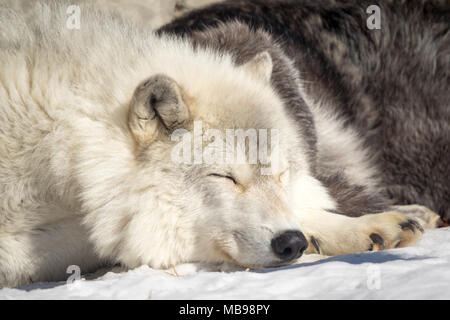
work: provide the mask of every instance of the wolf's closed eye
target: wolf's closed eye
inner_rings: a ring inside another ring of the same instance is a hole
[[[208,176],[219,177],[219,178],[223,178],[231,180],[234,184],[238,185],[239,184],[235,178],[230,175],[225,175],[213,173],[208,175]]]

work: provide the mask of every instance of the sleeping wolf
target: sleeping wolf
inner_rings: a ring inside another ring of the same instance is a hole
[[[411,215],[429,213],[424,206],[391,206],[417,202],[448,216],[448,198],[449,92],[449,44],[448,23],[433,5],[402,7],[395,4],[382,5],[382,30],[367,30],[361,5],[335,3],[329,6],[304,2],[229,2],[183,18],[157,35],[109,13],[103,13],[88,4],[79,3],[80,28],[69,28],[67,23],[69,2],[36,2],[27,15],[4,6],[0,12],[0,286],[18,286],[34,281],[63,280],[69,265],[78,265],[84,273],[115,263],[130,268],[145,264],[158,269],[186,262],[230,262],[241,267],[260,268],[294,263],[303,253],[340,254],[407,246],[419,239],[424,229]],[[230,150],[243,150],[242,161],[216,161]],[[256,135],[258,161],[251,161],[251,153]],[[166,33],[171,30],[187,34],[183,39]]]

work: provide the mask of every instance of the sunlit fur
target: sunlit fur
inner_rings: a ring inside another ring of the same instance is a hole
[[[270,241],[277,232],[301,227],[284,199],[285,192],[272,177],[259,177],[259,169],[243,166],[232,168],[246,189],[245,195],[240,195],[229,182],[207,176],[209,168],[198,166],[182,166],[170,160],[170,152],[174,144],[168,137],[163,137],[143,150],[138,147],[128,127],[127,114],[134,89],[145,79],[155,74],[164,74],[173,78],[189,97],[188,103],[192,120],[202,120],[205,126],[219,129],[236,128],[280,128],[283,140],[293,145],[301,144],[282,108],[282,102],[268,83],[245,68],[235,66],[229,55],[194,49],[186,41],[157,36],[83,5],[81,30],[66,29],[66,5],[35,5],[33,16],[26,19],[5,7],[1,10],[0,137],[0,209],[0,285],[15,285],[36,281],[63,279],[68,265],[76,264],[86,273],[105,263],[121,263],[129,267],[145,264],[159,268],[182,262],[231,260],[243,265],[260,266],[280,263],[271,252]],[[218,190],[217,200],[204,194],[203,189]],[[307,163],[299,159],[304,175],[308,174]],[[250,115],[258,109],[258,119]],[[223,166],[214,170],[226,170]]]
[[[66,27],[68,2],[50,4],[36,2],[26,17],[5,7],[0,10],[0,286],[14,286],[36,281],[65,280],[68,265],[78,265],[84,274],[102,266],[119,263],[130,268],[145,264],[155,268],[164,268],[184,262],[230,262],[243,267],[259,268],[284,264],[273,253],[270,244],[274,237],[285,230],[297,230],[320,241],[323,254],[332,254],[365,251],[370,244],[368,236],[374,230],[384,235],[388,241],[403,240],[402,230],[397,225],[406,218],[396,212],[376,217],[349,218],[327,212],[336,209],[336,203],[324,185],[313,176],[308,156],[310,145],[307,136],[301,134],[285,107],[286,102],[270,81],[273,65],[271,55],[263,51],[254,59],[237,65],[229,53],[192,46],[190,41],[168,36],[159,36],[87,5],[81,5],[81,28],[72,30]],[[201,120],[205,129],[277,129],[280,133],[279,164],[271,175],[262,175],[258,164],[218,165],[178,164],[170,155],[176,143],[170,139],[170,130],[159,123],[157,132],[148,140],[138,138],[130,129],[130,106],[137,87],[154,75],[168,76],[179,88],[189,112],[189,120],[179,125],[185,130],[193,131],[193,121]],[[356,136],[346,149],[359,146]],[[231,174],[237,183],[219,176]],[[301,83],[293,70],[294,84]],[[335,132],[345,130],[335,123]]]

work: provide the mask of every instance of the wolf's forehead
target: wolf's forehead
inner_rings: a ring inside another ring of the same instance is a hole
[[[245,142],[233,140],[227,139],[218,147],[218,144],[213,142],[203,149],[210,155],[216,152],[214,160],[220,159],[216,163],[225,171],[238,177],[242,182],[249,181],[259,176],[278,176],[289,168],[289,161],[283,148],[272,148],[261,141],[246,139]]]
[[[262,83],[246,75],[241,71],[235,70],[236,76],[228,79],[224,79],[214,76],[210,78],[191,82],[186,84],[181,84],[190,100],[186,101],[193,117],[204,117],[209,116],[213,121],[214,119],[224,121],[231,120],[239,122],[241,120],[243,121],[242,125],[255,122],[259,122],[267,117],[267,112],[274,112],[279,111],[283,104],[274,89],[270,84]]]
[[[203,102],[200,100],[191,114],[194,120],[201,120],[214,128],[223,130],[232,129],[245,131],[254,129],[257,130],[264,129],[268,130],[273,129],[283,130],[286,122],[283,103],[277,97],[269,96],[265,98],[252,96],[248,97],[230,96],[234,93],[230,93],[229,95],[225,95],[222,100],[218,95],[215,100],[209,99]],[[235,95],[245,95],[245,93],[238,93]]]

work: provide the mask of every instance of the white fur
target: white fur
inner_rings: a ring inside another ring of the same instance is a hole
[[[306,234],[316,235],[323,244],[327,242],[327,234],[342,226],[336,217],[315,227],[314,221],[336,206],[324,187],[310,176],[304,151],[292,148],[304,145],[283,108],[283,104],[266,79],[272,66],[269,56],[263,54],[263,66],[235,66],[229,55],[205,50],[194,50],[188,43],[176,38],[161,37],[98,11],[88,5],[81,5],[81,30],[66,29],[66,2],[57,4],[35,3],[26,16],[0,6],[0,286],[14,286],[34,281],[63,280],[68,265],[77,264],[85,273],[110,263],[120,263],[127,268],[145,264],[159,269],[184,262],[232,262],[241,266],[260,267],[280,264],[270,248],[271,239],[284,230],[300,230],[300,222]],[[191,120],[202,120],[205,128],[224,130],[228,128],[276,128],[280,130],[280,169],[271,176],[260,176],[258,167],[247,165],[231,166],[184,166],[173,162],[170,157],[173,144],[165,131],[158,131],[158,139],[143,147],[129,129],[128,114],[135,90],[145,79],[162,73],[174,80],[184,93]],[[238,184],[210,173],[228,175],[231,171]],[[295,170],[288,167],[292,154],[296,155]],[[343,250],[354,251],[354,243],[347,243]],[[360,238],[367,237],[366,232],[359,232]],[[337,238],[329,234],[331,242]]]
[[[370,192],[375,192],[377,187],[377,171],[372,159],[374,155],[370,155],[368,151],[363,147],[362,139],[354,129],[350,127],[344,127],[343,120],[337,115],[332,112],[332,108],[328,107],[321,99],[315,99],[308,94],[302,85],[300,88],[304,99],[313,114],[317,134],[318,162],[324,174],[344,174],[346,179],[352,184],[363,185],[370,188]]]
[[[183,201],[201,203],[200,197],[179,183],[181,176],[177,165],[170,162],[170,146],[165,142],[156,142],[142,155],[146,160],[143,164],[137,157],[136,144],[128,128],[127,119],[128,107],[136,86],[151,75],[164,74],[174,79],[195,102],[189,106],[192,117],[218,128],[251,127],[259,123],[247,123],[251,107],[281,108],[281,102],[265,81],[259,81],[243,68],[235,67],[229,56],[208,51],[194,51],[189,44],[177,39],[161,38],[103,14],[88,6],[81,6],[82,18],[81,30],[66,29],[66,5],[44,5],[38,2],[26,18],[7,8],[1,8],[2,49],[0,53],[1,68],[0,75],[0,191],[2,195],[0,205],[0,284],[15,285],[28,282],[62,278],[68,264],[78,264],[85,273],[108,261],[120,262],[130,268],[145,263],[159,268],[186,261],[224,261],[223,254],[207,243],[198,240],[199,219],[207,220],[200,208],[192,207],[190,212],[182,211]],[[212,224],[203,232],[209,235],[224,234],[219,243],[232,259],[239,260],[240,252],[224,230],[209,234],[216,227]],[[272,124],[288,121],[280,111],[274,118],[273,111],[259,122]],[[271,226],[265,240],[269,243],[275,231],[292,226],[282,220]],[[235,95],[238,90],[246,94]],[[266,263],[262,260],[253,263]]]

